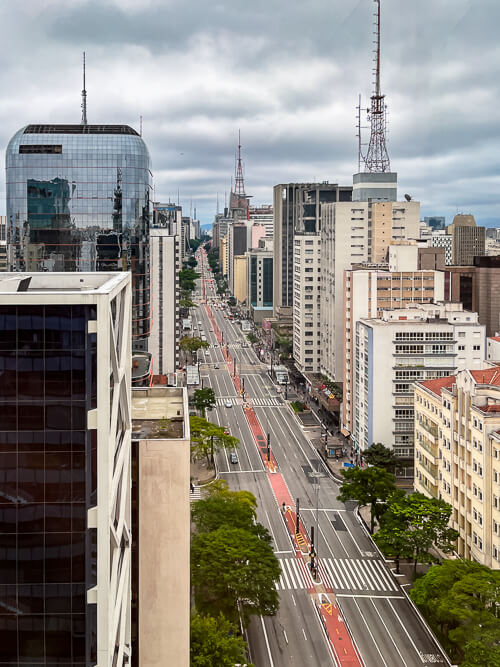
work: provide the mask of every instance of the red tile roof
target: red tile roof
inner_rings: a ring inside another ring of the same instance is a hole
[[[500,404],[493,404],[491,405],[479,405],[474,407],[476,407],[483,412],[490,413],[496,413],[500,412]]]
[[[456,376],[452,375],[453,376],[447,376],[420,382],[419,384],[423,386],[429,390],[437,396],[441,396],[441,389],[446,388],[451,388],[456,380]]]
[[[500,336],[492,336],[494,337],[490,337],[490,339],[495,341],[500,342]]]
[[[488,369],[471,371],[470,372],[476,383],[489,385],[500,386],[500,366],[496,366]]]

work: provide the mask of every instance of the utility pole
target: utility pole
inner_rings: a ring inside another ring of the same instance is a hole
[[[270,461],[270,433],[268,433],[267,436],[267,459],[269,463]]]

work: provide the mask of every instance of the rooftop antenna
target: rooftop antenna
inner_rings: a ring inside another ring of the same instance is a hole
[[[180,188],[178,188],[177,199],[177,205],[180,206]]]
[[[236,166],[235,177],[235,193],[240,200],[244,200],[246,196],[245,189],[243,173],[241,157],[241,137],[239,129],[238,140],[238,149]]]
[[[377,5],[377,9],[374,15],[375,17],[376,37],[374,55],[375,69],[374,93],[371,97],[371,108],[367,110],[371,128],[370,140],[365,160],[365,171],[370,172],[390,172],[390,162],[386,145],[386,106],[384,100],[385,96],[381,94],[380,77],[380,0],[374,0]]]
[[[82,95],[82,101],[81,105],[82,111],[81,125],[87,126],[87,107],[86,100],[87,96],[85,76],[85,52],[83,52],[83,87],[81,95]]]
[[[142,137],[143,122],[143,118],[141,114],[140,119],[140,136]]]
[[[219,213],[219,194],[217,191],[216,206],[216,215],[220,214]]]

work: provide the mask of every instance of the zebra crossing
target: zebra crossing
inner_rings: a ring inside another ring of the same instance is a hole
[[[399,592],[399,588],[382,562],[377,559],[345,559],[319,558],[319,569],[322,581],[337,593],[348,591],[379,593]],[[275,587],[279,590],[291,590],[301,588],[311,588],[314,584],[309,569],[301,559],[289,558],[280,559],[280,564],[282,572],[279,582]]]
[[[284,401],[280,398],[269,397],[271,398],[250,398],[251,402],[254,407],[265,407],[282,406]]]
[[[313,588],[314,584],[310,571],[307,566],[301,558],[284,558],[279,560],[281,571],[279,582],[276,583],[276,590],[291,590]]]
[[[231,402],[233,406],[234,405],[238,405],[238,398],[236,397],[220,397],[216,398],[216,405],[219,406],[224,406],[226,402]]]
[[[201,487],[199,486],[194,486],[193,491],[190,491],[190,502],[193,502],[201,499]]]

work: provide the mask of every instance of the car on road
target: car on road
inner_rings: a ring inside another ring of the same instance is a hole
[[[224,430],[224,434],[226,435],[230,435],[230,432],[228,428],[225,428]]]
[[[277,386],[279,387],[276,387],[276,393],[280,394],[282,391],[281,387]]]
[[[232,408],[233,406],[233,405],[232,401],[228,400],[226,400],[224,404],[225,407],[228,408]]]
[[[230,463],[233,464],[238,464],[238,457],[236,453],[235,452],[231,452],[230,455]]]
[[[214,368],[215,369],[219,369],[219,363],[215,363]]]

